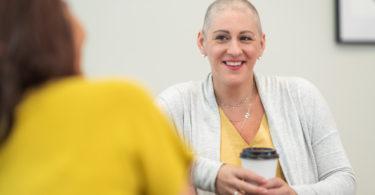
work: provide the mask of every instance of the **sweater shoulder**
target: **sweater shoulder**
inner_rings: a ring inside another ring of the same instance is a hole
[[[317,92],[317,89],[314,84],[308,80],[304,78],[300,77],[295,77],[275,76],[271,76],[257,75],[257,83],[261,88],[275,92],[283,93],[287,92],[292,93],[301,93],[306,94],[313,93]]]
[[[202,82],[198,81],[189,81],[187,82],[179,83],[171,86],[167,88],[163,91],[157,96],[157,99],[166,101],[170,102],[171,101],[177,101],[187,97],[189,97],[193,94],[197,93],[197,89],[198,91],[202,85]]]

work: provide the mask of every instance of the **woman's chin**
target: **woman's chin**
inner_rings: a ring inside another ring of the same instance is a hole
[[[224,84],[227,86],[234,87],[239,86],[245,83],[246,83],[247,80],[245,80],[241,78],[240,79],[238,75],[237,77],[228,77],[224,79]]]

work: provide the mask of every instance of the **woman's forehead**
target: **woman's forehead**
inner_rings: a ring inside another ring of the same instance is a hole
[[[244,11],[245,10],[228,9],[227,10],[223,10],[221,13],[217,12],[217,13],[213,15],[212,14],[211,23],[208,29],[210,30],[218,28],[231,27],[236,27],[234,26],[245,28],[249,28],[253,29],[254,28],[258,28],[257,24],[258,20],[254,13],[248,10]],[[253,30],[257,30],[259,29],[255,29]]]

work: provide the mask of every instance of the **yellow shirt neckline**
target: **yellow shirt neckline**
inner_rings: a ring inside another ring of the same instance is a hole
[[[220,158],[223,163],[231,164],[234,165],[241,166],[240,156],[240,152],[245,148],[250,147],[263,147],[274,148],[274,147],[269,129],[268,122],[266,115],[263,115],[259,129],[252,141],[248,144],[243,138],[225,114],[223,110],[220,107],[219,111],[221,120],[221,133]],[[279,162],[276,173],[276,176],[285,180]]]

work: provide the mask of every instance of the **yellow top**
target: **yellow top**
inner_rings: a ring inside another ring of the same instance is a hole
[[[221,108],[220,110],[221,126],[221,147],[220,151],[221,161],[228,164],[236,165],[240,166],[241,164],[240,158],[240,154],[243,149],[247,147],[263,147],[274,148],[270,134],[267,119],[265,115],[262,118],[261,124],[259,129],[256,135],[253,139],[251,143],[249,144],[244,140],[229,120]],[[284,180],[285,181],[279,162],[276,171],[276,176]]]
[[[134,195],[138,194],[157,195],[175,195],[182,191],[182,187],[187,183],[188,169],[192,159],[191,154],[180,141],[170,125],[154,104],[152,99],[142,90],[137,86],[131,83],[117,80],[103,81],[89,81],[82,78],[68,78],[58,81],[53,81],[28,92],[16,110],[16,121],[10,136],[0,147],[0,195],[7,195]]]

